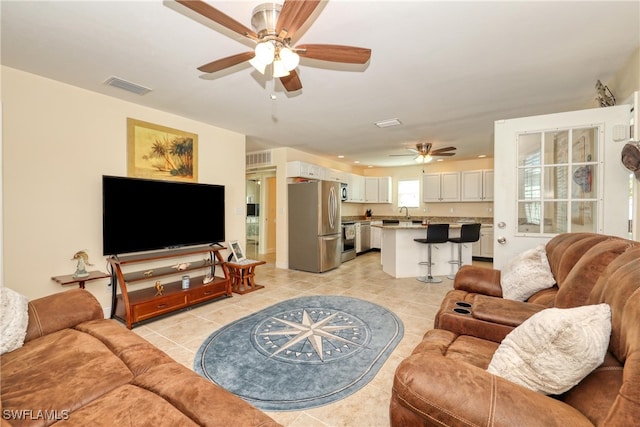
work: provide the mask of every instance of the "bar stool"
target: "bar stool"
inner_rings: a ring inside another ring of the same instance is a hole
[[[471,224],[463,224],[460,233],[460,237],[456,238],[449,238],[448,241],[452,243],[457,244],[458,254],[458,259],[449,261],[450,264],[454,265],[458,265],[458,270],[463,265],[462,258],[462,247],[464,243],[470,243],[477,242],[480,238],[480,232],[481,224],[477,223]],[[453,274],[446,276],[450,279],[454,279],[456,274],[451,273]]]
[[[417,280],[427,283],[441,283],[443,279],[435,278],[433,277],[431,272],[432,260],[432,244],[442,243],[446,243],[448,240],[449,228],[449,224],[429,224],[427,227],[427,234],[426,239],[414,239],[414,241],[428,245],[428,260],[425,262],[419,262],[420,265],[427,265],[427,275],[425,276],[417,277]]]

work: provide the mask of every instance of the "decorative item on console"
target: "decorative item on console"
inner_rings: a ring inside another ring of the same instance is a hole
[[[155,296],[159,296],[163,295],[164,290],[164,286],[159,280],[155,282],[155,286],[156,292]]]
[[[72,260],[77,260],[77,265],[76,270],[72,277],[75,278],[88,277],[89,275],[86,269],[86,265],[92,266],[94,264],[90,264],[88,260],[88,254],[84,251],[79,251],[74,254]]]

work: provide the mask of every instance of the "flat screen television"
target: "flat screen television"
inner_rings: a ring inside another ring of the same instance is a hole
[[[103,255],[111,255],[186,246],[217,243],[225,240],[225,186],[109,176],[103,176]]]

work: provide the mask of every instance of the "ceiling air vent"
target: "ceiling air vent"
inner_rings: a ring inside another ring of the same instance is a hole
[[[272,165],[272,154],[271,150],[266,150],[268,151],[252,152],[246,154],[246,167],[249,168],[265,166],[269,166]]]
[[[114,76],[109,78],[103,83],[115,87],[134,93],[138,95],[143,95],[150,92],[152,89],[147,88],[142,86],[122,79]]]

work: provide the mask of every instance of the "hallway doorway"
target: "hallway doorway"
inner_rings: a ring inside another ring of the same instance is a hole
[[[276,243],[276,172],[275,167],[270,169],[249,171],[246,175],[246,241],[245,245],[247,257],[275,263]]]

